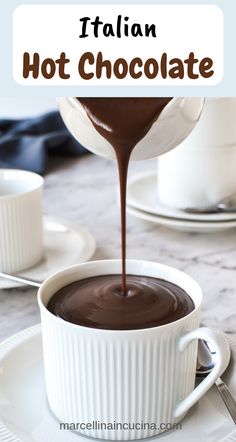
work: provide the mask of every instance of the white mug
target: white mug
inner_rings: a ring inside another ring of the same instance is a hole
[[[236,165],[236,98],[206,98],[203,110],[200,120],[188,138],[179,146],[173,151],[164,155],[158,159],[158,194],[160,201],[164,204],[175,208],[198,207],[217,204],[222,199],[236,192],[236,181],[235,177]]]
[[[172,99],[163,110],[146,135],[137,144],[131,155],[131,160],[141,160],[155,157],[171,150],[184,140],[188,136],[195,126],[200,117],[204,102],[204,98],[194,97],[192,98],[186,97]],[[68,129],[79,142],[94,153],[103,156],[113,159],[115,158],[114,150],[109,142],[101,135],[96,130],[87,115],[85,110],[81,104],[76,98],[68,97],[63,97],[58,100],[60,113]]]
[[[35,173],[20,170],[8,169],[1,169],[0,172],[0,271],[8,273],[12,273],[20,271],[30,267],[39,262],[43,255],[42,194],[43,178]]]
[[[102,330],[76,325],[55,316],[47,310],[47,305],[52,296],[64,286],[78,280],[99,275],[121,274],[121,260],[104,260],[85,263],[68,268],[53,275],[44,282],[39,290],[38,299],[41,312],[44,361],[47,395],[50,408],[62,425],[67,425],[86,436],[110,440],[132,440],[153,436],[178,423],[192,406],[203,396],[225,369],[230,357],[226,338],[217,332],[207,328],[199,328],[200,312],[202,301],[202,292],[199,286],[190,276],[176,269],[153,262],[127,260],[127,274],[158,277],[176,284],[187,292],[194,302],[195,309],[186,316],[174,322],[157,327],[135,330]],[[214,345],[217,357],[215,366],[212,371],[198,386],[194,388],[198,339],[203,339]],[[121,424],[116,428],[107,427],[109,424]],[[99,423],[105,424],[106,428],[99,427]],[[144,429],[141,422],[148,424]]]

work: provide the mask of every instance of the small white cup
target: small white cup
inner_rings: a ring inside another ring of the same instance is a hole
[[[154,436],[180,421],[193,404],[201,398],[226,368],[230,355],[224,336],[208,328],[199,328],[200,312],[202,301],[202,292],[199,286],[190,276],[176,269],[152,262],[127,260],[127,270],[128,274],[156,277],[172,282],[185,290],[195,303],[195,309],[186,316],[172,323],[152,328],[136,330],[104,330],[75,325],[55,316],[47,310],[47,305],[52,296],[60,289],[71,282],[94,276],[121,273],[121,260],[115,260],[89,262],[68,268],[53,275],[44,282],[39,290],[38,299],[41,312],[44,360],[47,394],[50,408],[61,423],[75,425],[79,423],[85,425],[78,428],[79,432],[87,436],[111,440],[131,440]],[[194,389],[197,351],[197,341],[200,337],[215,346],[217,358],[215,369]],[[99,423],[121,423],[123,428],[113,429],[97,428]],[[145,429],[140,426],[142,422],[150,424]],[[128,428],[126,427],[137,423],[140,427]],[[156,428],[151,428],[151,423],[155,423]]]
[[[8,273],[12,273],[20,271],[30,267],[39,262],[43,255],[43,228],[42,205],[42,194],[43,178],[35,173],[20,170],[0,169],[0,271]]]
[[[164,155],[158,159],[158,194],[160,201],[164,204],[175,208],[198,207],[217,204],[222,199],[236,192],[236,181],[235,177],[236,163],[236,98],[222,98],[210,99],[206,99],[201,118],[189,137],[179,146],[173,151]]]

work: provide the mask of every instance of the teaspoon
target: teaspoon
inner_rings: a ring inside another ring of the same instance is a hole
[[[198,348],[197,365],[196,373],[197,377],[202,378],[207,376],[211,372],[214,367],[215,363],[216,354],[213,348],[205,341],[199,340]],[[222,379],[218,378],[215,383],[216,386],[230,414],[235,424],[236,424],[236,401],[232,395],[229,389]]]
[[[3,272],[0,272],[0,278],[2,278],[16,282],[34,287],[40,288],[41,284],[40,282],[32,279],[32,280],[29,279],[21,276],[13,275],[8,274]]]
[[[236,212],[236,193],[233,194],[224,198],[216,204],[215,205],[203,206],[194,208],[188,207],[181,209],[182,210],[187,213],[198,214],[207,214],[225,212],[227,213]]]

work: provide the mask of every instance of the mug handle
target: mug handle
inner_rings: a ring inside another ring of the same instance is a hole
[[[221,375],[227,367],[230,359],[230,350],[228,342],[224,334],[216,330],[205,327],[200,328],[187,333],[180,337],[178,344],[178,348],[181,353],[185,350],[192,341],[196,339],[201,339],[214,345],[216,353],[216,362],[214,367],[207,377],[184,399],[176,405],[174,412],[174,417],[178,418],[189,410],[209,389]]]

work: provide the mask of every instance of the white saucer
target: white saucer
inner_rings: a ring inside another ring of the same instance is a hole
[[[158,201],[157,190],[157,175],[154,173],[146,173],[133,178],[128,182],[127,191],[127,211],[134,216],[148,222],[166,226],[173,229],[182,231],[208,233],[222,231],[236,227],[236,213],[228,213],[206,214],[202,215],[196,214],[187,214],[179,210],[166,207]]]
[[[40,325],[25,330],[3,342],[0,346],[0,442],[76,442],[89,440],[81,435],[66,431],[60,431],[58,422],[50,412],[47,404],[43,372],[42,349]],[[157,442],[161,440],[168,442],[229,442],[236,441],[236,433],[235,426],[217,390],[213,387],[188,414],[182,423],[182,429],[163,434],[150,440]],[[236,361],[236,340],[230,342],[232,350],[232,367],[229,371],[227,381],[232,393],[236,395],[236,373],[234,369]]]
[[[236,221],[209,222],[193,221],[182,220],[160,216],[154,215],[144,211],[136,209],[131,206],[127,205],[127,212],[136,217],[142,220],[171,228],[175,230],[187,232],[212,233],[223,231],[229,229],[236,228]]]
[[[31,279],[36,280],[40,282],[44,280],[53,273],[67,266],[84,262],[90,259],[94,253],[96,247],[95,240],[89,232],[77,226],[73,226],[68,222],[52,218],[45,218],[44,223],[44,233],[45,255],[42,261],[33,267],[23,271],[19,272],[19,275]],[[21,286],[20,283],[9,281],[5,279],[0,279],[0,289],[12,288]]]
[[[127,192],[127,204],[131,207],[146,212],[150,214],[174,219],[190,221],[213,222],[232,221],[236,221],[236,212],[226,213],[200,214],[185,213],[185,212],[177,209],[165,206],[159,201],[157,191],[158,179],[157,174],[152,172],[153,173],[147,173],[135,176],[128,181]]]

